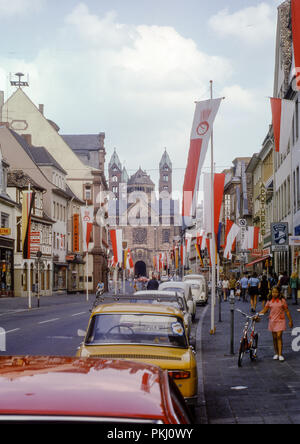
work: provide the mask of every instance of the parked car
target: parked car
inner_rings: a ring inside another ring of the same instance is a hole
[[[194,349],[190,346],[184,323],[183,315],[180,310],[167,306],[155,304],[130,304],[115,303],[99,305],[91,314],[86,334],[83,342],[77,352],[77,357],[99,357],[103,359],[127,359],[157,365],[164,369],[167,369],[170,375],[174,380],[188,404],[194,406],[197,399],[197,386],[198,382],[197,367]]]
[[[191,275],[193,274],[184,276],[183,280],[184,282],[188,282],[191,284],[191,288],[193,296],[196,300],[197,305],[198,304],[206,304],[208,300],[208,294],[205,277],[202,275]]]
[[[187,305],[189,311],[192,315],[192,319],[194,319],[196,315],[196,301],[193,297],[191,289],[191,285],[188,281],[184,282],[180,282],[170,281],[171,282],[161,283],[159,286],[159,290],[168,291],[176,291],[176,292],[184,295]]]
[[[190,338],[190,336],[192,325],[192,315],[188,312],[188,308],[184,296],[180,293],[155,290],[149,290],[145,291],[139,291],[129,295],[108,295],[104,298],[96,298],[92,309],[96,308],[99,304],[117,303],[115,302],[122,303],[159,304],[175,307],[183,312],[184,316],[184,323],[187,330],[188,337]],[[193,344],[194,348],[196,346]]]
[[[192,326],[192,313],[189,309],[185,297],[181,292],[159,290],[157,290],[138,291],[134,294],[133,298],[140,297],[144,297],[151,298],[152,302],[167,305],[172,306],[181,310],[184,316],[184,323],[189,337],[191,332]]]
[[[1,356],[0,361],[0,422],[11,423],[121,423],[186,424],[190,424],[192,420],[182,395],[166,371],[156,366],[122,360],[46,356],[7,357]]]

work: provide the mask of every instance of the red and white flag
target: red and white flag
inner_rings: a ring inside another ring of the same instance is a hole
[[[242,247],[242,249],[258,249],[259,241],[259,233],[260,229],[259,227],[249,226],[247,231],[245,233],[244,241]]]
[[[113,251],[114,258],[113,259],[113,263],[115,267],[118,263],[120,267],[121,266],[123,261],[122,240],[122,229],[111,229],[110,231],[110,235]]]
[[[282,99],[276,98],[270,98],[271,104],[272,115],[272,119],[274,135],[275,147],[275,151],[281,153],[285,152],[287,149],[292,127],[293,118],[295,109],[295,102],[291,100]]]
[[[82,228],[83,232],[83,251],[86,252],[88,251],[88,247],[93,226],[94,214],[94,207],[92,206],[88,206],[84,207],[81,207]]]
[[[227,225],[228,229],[227,234],[225,241],[224,256],[224,258],[228,259],[232,259],[232,256],[233,246],[235,242],[237,236],[240,230],[240,227],[232,221],[227,220]]]
[[[131,270],[134,268],[134,265],[130,249],[128,248],[127,252],[126,261],[126,269]]]
[[[205,101],[197,102],[196,105],[190,139],[190,145],[187,164],[185,174],[183,189],[182,212],[184,226],[190,226],[192,217],[195,216],[201,171],[205,159],[214,121],[222,99],[211,99]]]
[[[296,75],[296,84],[297,90],[300,90],[300,29],[299,25],[300,21],[300,4],[299,0],[291,0],[291,13],[292,35],[292,39],[293,43],[294,55]]]

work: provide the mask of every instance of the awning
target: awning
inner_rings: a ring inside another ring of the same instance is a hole
[[[246,263],[246,267],[248,267],[260,262],[261,262],[271,257],[269,256],[271,255],[265,255],[267,256],[263,256],[247,264]]]

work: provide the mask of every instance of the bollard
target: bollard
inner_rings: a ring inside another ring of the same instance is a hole
[[[235,299],[234,290],[232,290],[231,289],[229,298],[231,315],[231,333],[230,350],[230,354],[234,355],[234,315]]]
[[[221,311],[222,295],[222,286],[218,286],[218,293],[219,309],[219,322],[222,322],[221,315]]]

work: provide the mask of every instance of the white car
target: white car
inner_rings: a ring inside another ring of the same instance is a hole
[[[193,296],[191,287],[191,283],[187,282],[183,282],[169,281],[170,282],[161,283],[159,286],[159,290],[168,291],[175,291],[184,295],[189,311],[192,315],[192,319],[195,319],[196,313],[196,300]]]
[[[193,296],[196,300],[197,305],[198,304],[203,304],[203,305],[207,303],[208,297],[206,283],[204,276],[200,275],[185,275],[183,279],[184,282],[188,282],[191,284],[191,288]]]
[[[143,298],[148,297],[155,303],[172,306],[174,306],[183,312],[185,325],[188,336],[190,336],[192,324],[192,314],[189,312],[184,295],[181,293],[174,291],[150,290],[144,291],[138,291],[133,294],[132,297],[133,300],[138,299],[139,296],[142,296]]]

